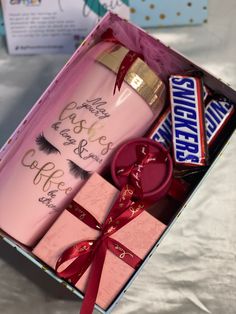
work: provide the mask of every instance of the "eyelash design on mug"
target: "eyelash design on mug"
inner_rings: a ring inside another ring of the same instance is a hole
[[[60,153],[60,151],[46,139],[43,133],[41,133],[41,134],[37,136],[35,141],[39,148],[39,150],[44,152],[48,155],[51,154],[55,154]]]
[[[82,178],[80,179],[85,180],[89,178],[90,174],[91,173],[83,169],[73,162],[74,161],[68,160],[70,173],[76,178]]]

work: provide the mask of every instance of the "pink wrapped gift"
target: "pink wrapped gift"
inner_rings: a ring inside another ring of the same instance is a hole
[[[58,260],[64,251],[76,243],[90,239],[90,240],[99,238],[99,232],[91,228],[68,211],[66,209],[35,248],[33,253],[54,269]],[[166,226],[147,212],[145,211],[111,236],[111,237],[124,245],[142,259],[146,256],[166,228]],[[119,193],[117,189],[97,174],[94,173],[73,200],[89,212],[100,222],[104,221]],[[96,302],[102,309],[107,309],[112,302],[135,271],[134,269],[109,251],[107,251],[97,298]],[[91,266],[88,269],[77,283],[76,286],[81,292],[85,292],[86,285]]]

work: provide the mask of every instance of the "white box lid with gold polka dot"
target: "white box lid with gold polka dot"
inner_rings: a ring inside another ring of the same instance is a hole
[[[188,25],[201,24],[207,21],[208,13],[208,0],[129,0],[130,4],[131,20],[135,24],[145,28],[146,27],[174,26],[181,25]]]

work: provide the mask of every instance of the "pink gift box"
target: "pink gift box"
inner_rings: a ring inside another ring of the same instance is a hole
[[[51,267],[55,268],[56,263],[63,252],[77,242],[96,239],[100,232],[92,229],[68,211],[66,209],[56,221],[32,252]],[[113,238],[121,243],[141,258],[144,259],[153,246],[160,237],[167,226],[145,211],[142,214],[111,236]],[[117,189],[105,180],[99,174],[94,173],[73,200],[88,211],[101,223],[104,221],[111,207],[119,193]],[[107,309],[115,298],[120,292],[134,272],[134,269],[128,265],[109,251],[107,252],[97,299],[96,303],[103,309]],[[75,286],[84,294],[90,269],[90,267]]]
[[[75,53],[53,81],[28,114],[1,150],[0,155],[0,172],[12,158],[21,144],[23,138],[30,134],[31,126],[41,120],[46,110],[52,103],[52,97],[58,96],[63,87],[66,88],[66,77],[70,76],[78,62],[88,50],[108,28],[112,28],[117,38],[126,46],[135,51],[143,54],[148,63],[160,76],[166,82],[170,74],[180,74],[192,70],[200,70],[204,75],[204,83],[212,90],[216,93],[226,96],[236,104],[236,92],[229,86],[172,49],[161,42],[153,38],[141,30],[116,16],[112,14],[108,14],[98,25]],[[164,237],[177,220],[181,213],[187,207],[188,201],[187,199],[180,204],[175,203],[170,205],[168,200],[164,200],[163,204],[158,203],[158,215],[155,205],[152,210],[153,215],[161,218],[167,226],[164,233],[159,240],[155,242],[141,267],[135,273],[130,279],[106,312],[98,307],[101,313],[110,313],[122,297],[133,281],[138,275],[147,261],[155,251]],[[189,197],[193,195],[202,181],[208,174],[217,158],[221,156],[223,149],[229,141],[236,127],[235,120],[231,120],[223,132],[219,135],[218,142],[211,157],[211,167],[205,172],[195,177]],[[45,267],[44,263],[33,255],[30,250],[21,246],[13,239],[2,231],[0,232],[4,241],[13,247],[33,263],[39,267],[49,275],[62,284],[79,297],[82,298],[82,294],[72,286],[59,278],[49,267]]]

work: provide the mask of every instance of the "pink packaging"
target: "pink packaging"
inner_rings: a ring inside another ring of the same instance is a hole
[[[8,162],[0,166],[0,204],[0,228],[25,245],[32,246],[40,239],[60,213],[73,198],[89,175],[95,171],[101,172],[108,164],[114,148],[125,140],[143,135],[150,125],[159,114],[164,106],[165,92],[164,85],[151,70],[147,73],[157,80],[160,87],[156,91],[157,101],[149,102],[142,97],[130,81],[129,73],[135,74],[138,68],[134,63],[120,89],[113,93],[117,75],[106,65],[112,59],[112,65],[118,64],[129,50],[120,45],[102,41],[95,45],[83,56],[76,59],[71,69],[57,83],[52,94],[40,106],[38,114],[34,116],[28,126],[25,136],[18,140],[15,153],[9,156]],[[137,59],[136,64],[147,71],[146,65],[141,59]],[[142,87],[147,87],[149,82],[142,80]],[[14,189],[14,198],[11,197]]]
[[[96,239],[100,235],[98,231],[92,229],[85,224],[69,212],[65,210],[56,221],[32,252],[51,267],[54,268],[58,259],[63,252],[72,245],[80,241]],[[147,212],[145,211],[128,224],[115,233],[112,237],[124,245],[141,258],[144,259],[153,246],[160,237],[166,228],[166,226]],[[74,200],[88,211],[100,222],[104,221],[119,191],[113,186],[96,173],[94,173],[76,196]],[[106,310],[122,289],[134,272],[134,269],[126,264],[112,253],[108,251],[106,257],[96,304]],[[85,290],[90,267],[75,286],[83,293]]]
[[[70,74],[70,72],[76,64],[78,59],[82,57],[94,43],[98,41],[101,35],[110,28],[114,31],[116,37],[126,46],[144,55],[145,59],[148,63],[160,76],[165,83],[171,74],[179,74],[194,70],[200,70],[204,75],[204,83],[213,91],[218,94],[226,96],[230,100],[236,103],[236,92],[229,86],[208,72],[198,66],[188,59],[156,39],[155,39],[142,30],[115,15],[109,13],[97,26],[71,58],[36,104],[2,149],[0,153],[0,168],[3,168],[12,158],[21,144],[23,138],[29,135],[31,126],[36,123],[37,119],[43,116],[43,112],[46,107],[49,100],[53,94],[58,92],[57,86],[66,77]],[[80,292],[68,283],[66,283],[57,276],[49,267],[47,268],[41,261],[31,254],[30,250],[21,246],[13,239],[1,231],[2,239],[9,245],[15,248],[29,260],[48,274],[80,298],[83,298]],[[188,204],[188,201],[184,201],[181,206],[176,203],[171,206],[167,203],[163,208],[163,212],[160,213],[161,220],[165,222],[167,226],[165,234],[169,231]],[[110,313],[121,299],[129,287],[142,270],[148,260],[157,249],[164,236],[162,236],[153,246],[142,265],[120,292],[107,311],[99,309],[101,313]],[[211,161],[216,161],[217,157],[221,156],[223,149],[230,139],[235,129],[235,120],[228,123],[227,131],[219,135],[220,144],[217,148]],[[189,197],[193,195],[202,181],[212,168],[210,165],[205,174],[197,177],[193,187],[189,192]],[[13,220],[17,225],[19,219],[14,217]],[[157,210],[155,206],[152,212],[154,216]],[[24,182],[22,177],[22,186]]]

